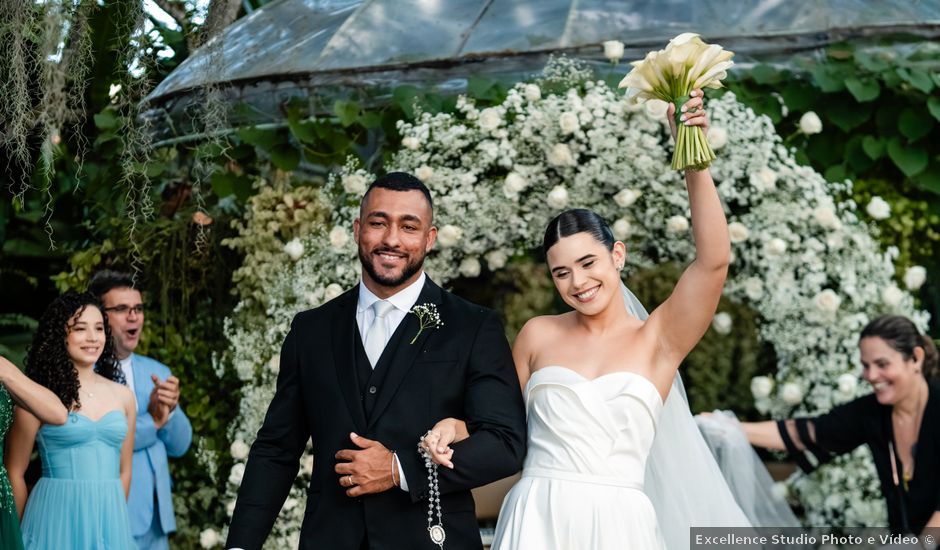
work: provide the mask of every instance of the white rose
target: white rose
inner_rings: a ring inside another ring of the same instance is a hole
[[[858,377],[853,374],[846,373],[839,376],[837,381],[838,389],[841,393],[848,395],[854,395],[858,384]]]
[[[444,248],[449,248],[455,246],[462,236],[463,231],[459,227],[452,225],[445,225],[438,230],[437,241]]]
[[[771,487],[771,495],[775,500],[780,501],[785,500],[788,494],[788,487],[786,483],[782,481],[779,481],[774,483]]]
[[[764,291],[764,286],[762,280],[756,277],[751,277],[744,281],[744,289],[745,293],[750,299],[755,301],[760,299],[763,295]]]
[[[803,401],[802,400],[804,395],[802,387],[798,384],[793,382],[787,382],[781,387],[780,394],[781,399],[788,405],[796,405]]]
[[[618,240],[626,240],[630,235],[631,229],[631,225],[628,219],[624,218],[620,218],[616,220],[611,228],[615,238]]]
[[[758,191],[765,192],[773,189],[778,178],[777,173],[766,167],[764,167],[756,173],[751,176],[751,182]]]
[[[813,299],[815,306],[821,311],[829,313],[833,313],[838,310],[841,303],[841,299],[832,289],[825,289],[816,295]]]
[[[547,159],[549,164],[555,166],[571,166],[575,165],[575,160],[569,147],[565,144],[560,143],[553,146],[553,148],[548,152]]]
[[[774,256],[779,256],[785,253],[787,249],[787,243],[782,239],[778,238],[774,238],[764,244],[765,251],[767,255]]]
[[[496,271],[503,268],[505,266],[508,259],[507,254],[501,250],[493,250],[485,255],[488,267],[490,271]]]
[[[613,62],[619,61],[624,56],[624,43],[616,40],[603,41],[604,57]]]
[[[200,533],[200,544],[203,548],[210,549],[220,545],[220,537],[218,532],[211,528],[207,528]]]
[[[570,134],[575,132],[580,128],[580,124],[577,115],[569,110],[560,115],[559,120],[559,124],[562,134]]]
[[[921,288],[921,286],[926,282],[926,269],[922,266],[916,265],[906,269],[903,279],[905,285],[908,290],[915,291]]]
[[[713,318],[712,327],[718,334],[725,335],[729,334],[732,329],[732,319],[729,313],[723,312],[718,312]]]
[[[283,249],[286,254],[294,261],[299,260],[303,256],[304,250],[304,246],[298,238],[295,238],[290,241],[286,243]]]
[[[228,516],[230,517],[233,515],[236,504],[236,500],[231,500],[226,503],[226,511]]]
[[[538,101],[541,97],[541,91],[539,86],[535,84],[526,84],[523,89],[525,98],[531,102]]]
[[[555,187],[548,193],[546,201],[549,206],[555,209],[561,209],[567,206],[569,199],[569,195],[567,189],[561,185]]]
[[[276,354],[270,359],[268,363],[268,367],[271,371],[275,373],[275,374],[279,372],[280,362],[280,355]]]
[[[665,118],[669,104],[663,100],[655,99],[647,100],[644,105],[646,115],[655,120],[661,120]]]
[[[329,301],[339,296],[343,291],[342,287],[338,284],[334,283],[330,283],[326,288],[324,292],[324,297],[325,301]]]
[[[367,187],[367,181],[365,177],[360,174],[355,173],[346,175],[342,180],[344,190],[349,194],[360,195],[366,191]]]
[[[890,205],[879,196],[874,196],[866,207],[866,211],[873,219],[882,220],[889,218],[891,215],[891,210]]]
[[[772,391],[774,384],[773,379],[767,376],[757,376],[752,378],[750,385],[750,389],[752,394],[755,399],[759,399],[768,397]]]
[[[733,222],[728,225],[729,236],[732,243],[740,243],[746,241],[749,236],[749,230],[745,225],[739,222]]]
[[[415,176],[423,182],[426,183],[432,178],[434,174],[434,169],[426,165],[421,165],[415,172]]]
[[[802,115],[799,121],[799,127],[801,132],[807,135],[817,134],[822,131],[822,123],[816,112],[810,111]]]
[[[331,244],[334,249],[339,250],[343,248],[349,241],[349,236],[346,230],[342,227],[336,226],[329,232],[329,239]]]
[[[895,308],[900,305],[904,297],[904,292],[894,284],[891,284],[882,291],[882,300],[889,308]]]
[[[236,485],[240,485],[244,475],[245,471],[245,463],[236,463],[232,468],[228,480],[230,484]]]
[[[474,257],[467,257],[461,263],[458,270],[463,277],[473,278],[479,276],[481,271],[481,265],[478,259]]]
[[[236,439],[230,446],[230,452],[232,457],[236,460],[245,460],[248,456],[250,448],[245,442],[240,439]]]
[[[710,127],[707,137],[707,140],[713,150],[717,150],[722,148],[728,143],[728,132],[722,127]]]
[[[687,231],[689,228],[689,222],[687,218],[681,215],[675,215],[667,219],[666,226],[668,231],[672,233],[681,233]]]
[[[637,199],[643,194],[640,190],[624,188],[617,193],[613,198],[617,205],[623,208],[627,208],[634,204]]]
[[[827,229],[836,230],[841,229],[842,225],[838,217],[832,208],[828,206],[820,206],[815,208],[813,214],[815,219],[820,226]]]
[[[408,136],[402,139],[402,145],[408,149],[412,150],[416,150],[421,147],[420,141],[416,137],[412,136]]]
[[[522,176],[516,172],[510,172],[506,177],[504,181],[504,191],[510,195],[515,195],[524,190],[528,185],[527,180]]]
[[[479,118],[479,125],[482,130],[489,132],[494,130],[499,127],[502,122],[502,118],[498,110],[495,108],[490,107],[481,111]]]

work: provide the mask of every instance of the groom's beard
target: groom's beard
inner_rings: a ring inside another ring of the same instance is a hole
[[[419,271],[422,267],[426,255],[422,255],[412,260],[410,256],[406,256],[406,262],[399,275],[382,275],[377,272],[374,263],[374,255],[384,252],[389,252],[402,253],[401,251],[384,248],[375,249],[370,253],[366,252],[359,246],[358,254],[361,264],[372,280],[383,286],[393,288],[399,286]]]

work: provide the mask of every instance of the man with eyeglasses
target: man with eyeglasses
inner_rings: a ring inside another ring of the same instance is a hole
[[[135,287],[133,277],[125,273],[107,270],[94,274],[88,289],[100,299],[107,314],[115,349],[128,386],[132,389],[137,401],[137,417],[132,469],[132,478],[128,504],[132,532],[140,550],[168,549],[168,534],[176,530],[167,457],[179,457],[186,453],[192,442],[192,425],[179,405],[179,381],[165,365],[151,358],[133,353],[139,344],[144,322],[144,308],[141,292]]]

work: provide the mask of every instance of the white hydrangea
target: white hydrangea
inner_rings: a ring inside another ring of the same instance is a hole
[[[572,134],[580,129],[580,123],[576,114],[569,111],[561,114],[559,118],[559,126],[563,135]]]
[[[222,543],[219,533],[214,529],[208,528],[200,532],[200,537],[199,537],[201,548],[209,549],[217,547],[218,545]]]
[[[728,226],[730,239],[732,243],[741,243],[747,240],[749,236],[749,230],[745,225],[739,222],[731,222]]]
[[[714,151],[721,149],[728,143],[728,132],[722,127],[711,127],[708,132],[707,137],[708,143]]]
[[[715,314],[712,321],[711,326],[718,334],[725,335],[730,334],[733,324],[731,315],[726,312],[720,312]]]
[[[292,239],[292,240],[285,244],[284,251],[292,260],[297,261],[303,256],[305,248],[303,243],[297,238]]]
[[[461,263],[459,267],[459,273],[464,277],[473,278],[479,276],[481,272],[481,265],[479,261],[476,257],[466,257]]]
[[[622,241],[627,239],[630,237],[631,229],[631,225],[629,220],[625,218],[619,218],[614,223],[611,228],[615,238]]]
[[[247,459],[250,449],[246,443],[240,439],[236,439],[230,446],[230,453],[233,459],[238,460],[243,460]]]
[[[782,385],[780,391],[780,398],[786,403],[790,405],[796,405],[802,402],[804,395],[803,389],[798,383],[792,382],[787,382]]]
[[[616,204],[622,208],[627,208],[633,205],[642,194],[642,192],[636,189],[624,188],[619,191],[614,197]]]
[[[907,268],[904,274],[903,280],[906,288],[911,291],[915,291],[919,290],[926,280],[926,269],[920,265]]]
[[[349,241],[350,239],[349,233],[342,227],[336,226],[329,232],[329,238],[331,245],[336,249],[343,249]]]
[[[667,219],[666,224],[667,230],[672,233],[681,233],[686,232],[689,228],[689,221],[685,216],[679,215],[674,215]]]
[[[558,185],[549,192],[546,198],[546,203],[552,208],[559,210],[565,208],[569,202],[569,194],[566,188],[562,185]]]
[[[439,228],[437,236],[437,243],[444,248],[448,248],[456,246],[463,234],[463,230],[461,228],[454,225],[449,224]]]
[[[819,134],[822,130],[822,123],[818,115],[814,111],[810,111],[803,114],[799,121],[799,127],[801,132],[807,135]]]
[[[767,376],[756,376],[751,379],[750,388],[752,394],[755,399],[760,399],[768,397],[772,392],[774,385],[773,379]]]

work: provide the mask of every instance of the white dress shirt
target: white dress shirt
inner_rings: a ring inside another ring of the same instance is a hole
[[[425,284],[426,275],[423,271],[415,282],[386,299],[395,307],[383,318],[386,324],[386,344],[417,301]],[[373,303],[381,299],[368,289],[364,283],[360,282],[356,319],[361,339],[365,338],[366,333],[374,320],[375,314],[372,308]],[[402,467],[396,456],[396,465],[398,470],[401,489],[408,492],[408,485]]]

